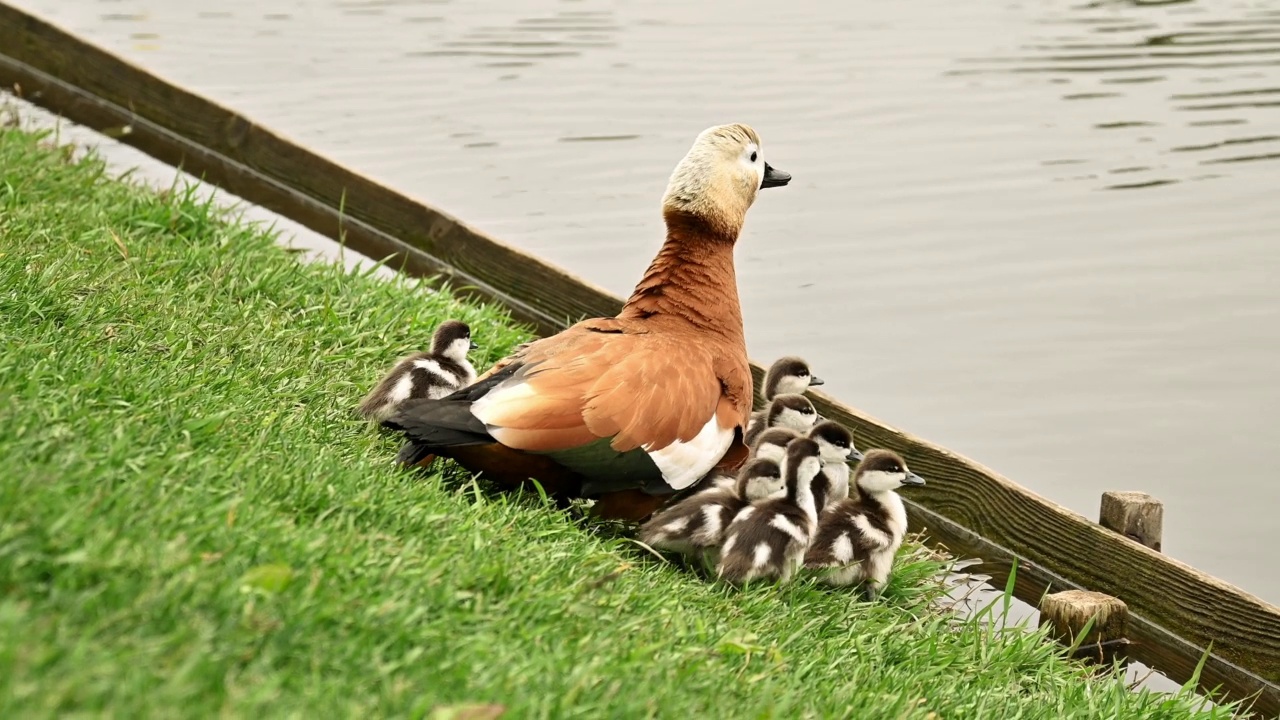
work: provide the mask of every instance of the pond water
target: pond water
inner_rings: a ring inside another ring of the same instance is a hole
[[[1266,2],[929,2],[907,3],[547,0],[10,0],[377,179],[619,293],[627,293],[663,238],[658,203],[669,171],[701,128],[723,122],[749,122],[762,134],[769,162],[796,176],[790,187],[761,194],[738,247],[739,276],[752,358],[765,363],[786,352],[806,356],[833,394],[897,426],[961,452],[1062,504],[1094,518],[1104,489],[1146,489],[1166,502],[1164,551],[1277,603],[1280,590],[1273,549],[1280,540],[1280,457],[1275,448],[1280,409],[1280,7]]]

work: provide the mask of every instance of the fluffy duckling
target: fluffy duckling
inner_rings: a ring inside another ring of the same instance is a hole
[[[701,556],[710,566],[714,566],[716,551],[723,542],[725,530],[736,515],[753,501],[765,497],[782,482],[780,468],[775,461],[757,458],[747,462],[742,468],[731,486],[716,485],[688,497],[657,513],[640,528],[640,540],[656,549],[672,551],[691,556]]]
[[[744,442],[749,446],[753,445],[756,439],[767,429],[777,427],[784,427],[803,432],[812,427],[818,419],[818,415],[811,401],[799,394],[783,394],[774,397],[762,416],[751,420],[744,437]]]
[[[923,486],[926,481],[910,471],[902,457],[892,451],[877,449],[868,452],[854,473],[854,482],[858,496],[838,502],[822,516],[814,540],[805,557],[805,567],[821,570],[821,580],[831,585],[844,586],[865,580],[869,597],[878,597],[889,576],[894,558],[906,532],[907,518],[902,500],[895,491],[903,485]]]
[[[779,394],[802,394],[810,387],[823,385],[824,381],[812,373],[806,361],[796,356],[787,356],[776,360],[766,373],[761,390],[762,399],[767,403]]]
[[[788,427],[775,427],[764,430],[756,437],[751,445],[751,456],[770,459],[781,464],[784,458],[787,445],[795,439],[803,436],[800,432]]]
[[[717,569],[718,576],[735,585],[758,579],[773,579],[786,583],[801,564],[817,524],[812,483],[822,468],[818,443],[807,438],[798,438],[788,445],[783,467],[786,489],[786,496],[756,502],[739,513],[727,529]]]
[[[431,454],[452,458],[465,468],[513,488],[534,478],[553,496],[596,498],[592,512],[599,517],[640,520],[718,467],[737,467],[747,458],[747,448],[738,438],[745,429],[754,399],[734,265],[734,249],[748,212],[762,189],[787,185],[792,177],[765,162],[760,136],[749,126],[733,123],[703,130],[671,175],[662,203],[666,240],[617,317],[586,319],[555,335],[532,342],[502,362],[481,381],[441,399],[411,400],[383,424],[406,436],[399,460],[409,464]]]
[[[816,424],[806,436],[818,442],[822,464],[822,471],[814,483],[815,502],[820,518],[824,510],[849,497],[849,479],[850,473],[849,462],[859,462],[865,458],[854,446],[852,433],[845,427],[831,420],[825,420]]]
[[[472,341],[470,327],[462,321],[450,320],[440,325],[433,334],[431,349],[402,359],[364,399],[358,409],[363,416],[379,421],[387,419],[406,401],[415,398],[440,399],[475,381],[477,372],[467,357],[468,352],[479,347]]]

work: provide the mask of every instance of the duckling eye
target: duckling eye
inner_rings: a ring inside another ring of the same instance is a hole
[[[755,151],[753,151],[750,156],[750,161],[754,163],[755,162],[757,161],[758,157],[758,153]]]

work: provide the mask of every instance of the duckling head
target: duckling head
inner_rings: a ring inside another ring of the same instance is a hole
[[[863,455],[854,447],[852,433],[846,428],[835,421],[823,420],[812,427],[807,434],[809,438],[815,440],[819,446],[821,459],[824,464],[837,463],[845,463],[851,460],[856,462],[863,459]]]
[[[431,350],[432,354],[446,357],[457,362],[464,362],[469,351],[478,347],[471,339],[471,332],[468,325],[460,321],[450,320],[440,325],[433,335]]]
[[[784,427],[803,432],[812,427],[818,419],[816,410],[811,402],[802,395],[794,394],[783,394],[775,397],[770,404],[767,416],[767,427]]]
[[[811,373],[810,369],[805,360],[794,356],[788,356],[779,359],[770,367],[765,376],[763,388],[763,396],[766,401],[780,394],[799,394],[805,392],[809,387],[823,385],[824,381]]]
[[[737,493],[739,497],[751,501],[767,497],[771,494],[782,489],[784,485],[779,464],[771,459],[757,457],[750,460],[742,467],[737,477]]]
[[[776,427],[765,430],[756,439],[752,449],[752,456],[761,458],[770,459],[780,463],[785,455],[786,446],[793,440],[801,436],[799,432],[787,427]]]
[[[909,470],[903,458],[892,450],[874,449],[867,452],[863,460],[855,471],[854,483],[860,490],[873,495],[892,491],[904,485],[921,486],[925,485],[924,479]]]
[[[671,175],[663,201],[664,216],[670,221],[673,216],[692,216],[706,222],[715,232],[731,239],[736,239],[748,210],[755,200],[759,189],[785,186],[791,179],[790,174],[775,169],[764,160],[761,141],[755,130],[745,124],[731,124],[711,127],[700,133],[690,149]]]

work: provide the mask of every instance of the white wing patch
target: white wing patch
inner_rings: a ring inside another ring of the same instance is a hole
[[[674,489],[680,490],[690,486],[705,475],[721,460],[733,441],[734,428],[721,428],[714,414],[696,436],[687,442],[676,441],[658,451],[650,451],[647,445],[643,448],[662,474],[665,482]],[[482,416],[475,410],[473,404],[473,413],[483,421]]]
[[[724,508],[718,505],[708,505],[703,508],[704,522],[703,527],[703,531],[707,536],[712,537],[719,535],[722,531],[722,515]]]
[[[400,403],[408,399],[412,391],[413,385],[413,380],[411,372],[404,372],[391,389],[387,397],[387,404],[392,405]]]
[[[789,536],[796,542],[805,545],[808,543],[808,533],[804,530],[796,525],[783,515],[776,515],[770,520],[769,524],[773,527],[781,531]]]
[[[665,524],[662,529],[664,533],[674,534],[679,533],[685,530],[689,523],[689,517],[682,517]]]
[[[772,551],[770,545],[766,542],[761,542],[754,548],[753,557],[753,567],[758,568],[762,567],[768,564],[771,558]]]
[[[842,563],[849,563],[853,558],[853,546],[848,532],[839,534],[832,546],[832,554],[835,559]]]
[[[854,526],[867,538],[878,547],[883,548],[889,547],[892,543],[892,538],[887,534],[871,525],[868,519],[865,515],[856,515],[853,519]]]

